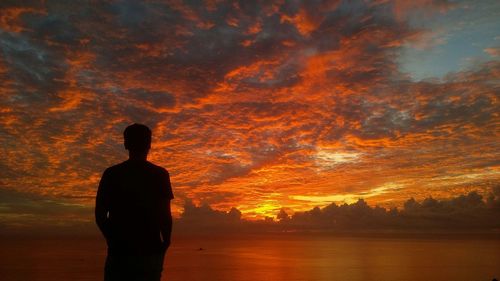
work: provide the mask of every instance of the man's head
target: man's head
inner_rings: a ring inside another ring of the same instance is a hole
[[[131,152],[146,153],[149,151],[151,144],[151,138],[152,134],[150,129],[144,125],[135,123],[127,127],[124,132],[124,142],[125,148]]]

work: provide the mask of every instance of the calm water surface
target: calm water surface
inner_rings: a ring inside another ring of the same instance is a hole
[[[210,281],[309,280],[313,281],[352,280],[418,281],[423,280],[480,280],[491,281],[493,277],[500,278],[500,239],[387,238],[360,238],[336,237],[324,235],[271,235],[175,238],[174,243],[167,254],[163,280],[179,281],[200,280]],[[105,255],[104,241],[93,238],[69,239],[65,238],[24,239],[18,238],[2,238],[0,245],[0,281],[28,281],[101,280]]]

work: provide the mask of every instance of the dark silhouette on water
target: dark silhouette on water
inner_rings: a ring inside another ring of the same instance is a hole
[[[108,253],[105,265],[104,281],[123,280],[139,280],[143,281],[160,280],[163,267],[163,261],[165,253],[170,244],[172,225],[172,219],[169,200],[173,199],[173,195],[168,172],[163,168],[146,161],[151,143],[151,132],[149,128],[140,124],[134,124],[127,127],[124,132],[124,141],[125,147],[129,152],[129,160],[106,169],[100,181],[96,198],[95,216],[97,225],[106,239],[108,247]]]

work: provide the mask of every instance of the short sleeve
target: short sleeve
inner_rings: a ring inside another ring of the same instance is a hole
[[[169,199],[174,199],[170,178],[168,171],[164,169],[163,172],[163,176],[161,186],[162,195],[163,195]]]

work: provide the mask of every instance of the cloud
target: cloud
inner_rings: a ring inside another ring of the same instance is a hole
[[[356,203],[339,205],[331,204],[323,208],[315,208],[309,211],[295,213],[288,222],[288,227],[300,229],[318,229],[342,231],[352,229],[364,230],[375,229],[389,229],[430,231],[435,230],[466,230],[470,231],[479,229],[488,230],[498,228],[498,223],[494,220],[500,210],[498,199],[491,193],[486,201],[476,192],[471,192],[466,195],[462,195],[448,199],[439,200],[429,197],[420,202],[412,198],[406,201],[402,209],[393,209],[389,210],[378,207],[370,207],[363,199],[359,199]]]
[[[487,48],[483,50],[485,51],[483,52],[485,52],[491,56],[493,57],[497,57],[500,56],[500,48]]]
[[[427,17],[434,13],[444,13],[453,8],[457,6],[453,1],[443,0],[421,0],[413,1],[399,0],[395,0],[393,6],[394,12],[396,15],[396,17],[402,20],[409,16],[416,14],[421,16],[423,15]]]
[[[404,1],[270,1],[266,2],[192,1],[145,2],[131,1],[104,2],[95,4],[46,1],[42,3],[1,4],[0,23],[0,135],[1,139],[0,180],[4,188],[11,191],[64,199],[91,207],[102,170],[127,158],[122,143],[122,130],[132,122],[146,123],[153,129],[153,143],[150,160],[169,169],[176,196],[174,211],[180,215],[183,199],[209,203],[215,210],[236,207],[244,218],[265,218],[283,207],[299,211],[311,210],[320,199],[327,206],[334,195],[374,194],[369,200],[387,207],[402,206],[409,195],[419,200],[431,195],[443,198],[477,189],[483,193],[499,180],[497,128],[499,63],[493,60],[451,73],[443,78],[414,82],[401,69],[398,61],[404,45],[427,40],[414,15],[425,12],[429,21],[453,8],[447,1],[419,1],[409,4]],[[395,184],[405,187],[375,192],[377,188]]]
[[[183,215],[175,223],[180,227],[176,230],[181,233],[186,231],[227,232],[265,232],[288,231],[303,232],[308,231],[346,232],[389,231],[432,232],[437,231],[460,232],[491,231],[499,227],[497,217],[500,211],[500,198],[497,188],[485,199],[475,191],[447,199],[439,200],[429,197],[419,202],[412,198],[407,200],[401,209],[387,209],[376,206],[371,208],[363,198],[350,204],[337,205],[333,203],[321,208],[317,207],[310,210],[291,214],[293,210],[280,209],[276,216],[277,221],[269,218],[259,221],[252,221],[241,219],[241,212],[234,208],[227,212],[214,210],[207,205],[197,207],[190,203],[186,203]]]
[[[85,204],[78,204],[67,199],[53,198],[8,190],[0,189],[0,228],[4,234],[20,233],[29,234],[55,234],[70,233],[87,234],[96,232],[94,227],[93,218],[93,209]]]
[[[242,219],[241,211],[233,207],[227,212],[212,209],[209,205],[203,204],[200,206],[196,206],[189,200],[184,202],[184,210],[180,218],[174,221],[174,232],[179,233],[228,233],[246,231],[250,230],[251,224],[247,221]]]
[[[306,211],[295,211],[289,208],[278,208],[274,210],[274,216],[250,220],[242,216],[242,212],[234,207],[227,207],[228,211],[217,210],[206,203],[196,205],[190,200],[185,201],[181,215],[174,219],[174,231],[179,234],[206,233],[261,233],[290,231],[299,232],[319,231],[326,232],[359,232],[395,231],[427,233],[436,231],[457,232],[485,232],[492,231],[500,226],[497,219],[500,211],[500,189],[497,185],[485,198],[475,191],[446,199],[436,199],[428,197],[420,201],[410,198],[399,209],[393,208],[389,209],[370,205],[360,196],[358,200],[339,205],[332,203],[322,207],[315,207]],[[0,227],[5,235],[15,233],[74,234],[77,228],[79,234],[97,234],[97,228],[94,222],[93,209],[88,206],[71,202],[69,197],[57,199],[1,189],[0,214]]]

